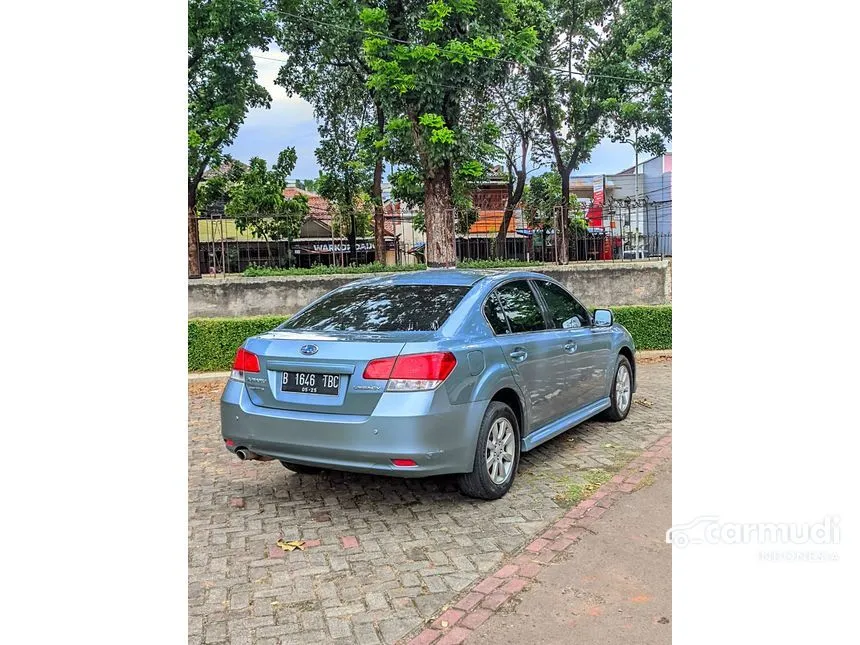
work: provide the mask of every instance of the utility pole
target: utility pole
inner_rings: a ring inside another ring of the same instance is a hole
[[[638,175],[639,177],[638,168],[639,163],[638,160],[638,127],[634,133],[634,141],[635,163],[634,175],[635,187],[635,199],[639,200],[639,184]],[[640,212],[638,204],[637,207],[636,230],[634,250],[638,251],[633,256],[637,255],[640,244],[639,235],[639,230]]]

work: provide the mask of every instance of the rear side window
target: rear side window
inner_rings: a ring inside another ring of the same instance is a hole
[[[545,322],[539,305],[534,294],[526,281],[516,281],[501,286],[495,292],[503,309],[512,333],[542,330],[546,328]]]
[[[544,281],[534,281],[545,302],[554,326],[559,329],[583,327],[590,324],[589,315],[586,309],[561,287],[553,283]]]
[[[378,332],[401,331],[434,331],[442,325],[470,288],[462,286],[434,285],[390,285],[364,285],[339,291],[314,304],[282,325],[281,329],[306,329],[322,331],[359,331]]]
[[[500,305],[495,293],[492,293],[486,301],[484,308],[485,315],[495,334],[498,335],[509,333],[505,314]]]

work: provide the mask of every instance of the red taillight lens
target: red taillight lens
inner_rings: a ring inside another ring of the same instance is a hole
[[[418,465],[414,460],[408,459],[391,459],[392,465],[399,467],[413,467]]]
[[[259,361],[257,356],[241,347],[237,351],[232,368],[234,371],[251,372],[259,372],[260,370]]]
[[[396,360],[396,357],[391,357],[372,360],[368,363],[363,373],[363,379],[376,379],[387,380],[389,377]]]
[[[390,379],[411,380],[444,381],[456,365],[456,358],[451,352],[438,352],[425,354],[402,355],[397,358]]]
[[[450,375],[457,363],[455,356],[449,352],[437,352],[435,353],[403,355],[396,357],[389,357],[373,360],[368,363],[363,373],[363,378],[370,379],[388,380],[387,391],[418,391],[435,389]]]

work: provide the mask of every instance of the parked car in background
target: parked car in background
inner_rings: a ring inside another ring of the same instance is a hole
[[[222,432],[227,449],[242,459],[279,460],[287,469],[304,473],[332,469],[408,477],[456,474],[462,494],[496,500],[511,488],[521,454],[599,413],[616,422],[627,417],[636,383],[633,340],[607,309],[589,312],[559,283],[540,273],[431,270],[360,280],[326,294],[271,331],[248,339],[238,351],[221,400]]]

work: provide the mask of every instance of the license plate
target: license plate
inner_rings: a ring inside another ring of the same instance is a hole
[[[340,375],[302,372],[283,372],[281,391],[315,394],[337,395],[339,387]]]

